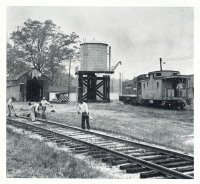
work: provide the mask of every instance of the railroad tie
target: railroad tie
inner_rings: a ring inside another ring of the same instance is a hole
[[[87,155],[91,155],[89,156],[94,155],[104,153],[105,153],[105,152],[97,150],[95,148],[93,149],[88,151],[87,154]]]
[[[88,150],[88,147],[86,146],[82,146],[78,147],[75,147],[75,150],[77,151],[81,150],[79,151],[84,150]]]
[[[133,168],[138,166],[140,165],[133,163],[129,163],[131,164],[128,164],[120,166],[120,167],[121,170],[125,170],[131,168]]]
[[[179,158],[168,158],[166,159],[160,159],[152,160],[153,163],[160,164],[168,163],[180,161],[183,159]]]
[[[141,156],[135,156],[138,157],[141,159],[145,159],[143,160],[150,161],[160,159],[166,159],[170,157],[168,155],[164,155],[158,154],[159,155],[151,156],[143,156],[139,157]]]
[[[148,171],[146,172],[140,173],[140,177],[142,178],[146,178],[160,176],[164,176],[166,175],[157,171],[151,170],[152,171]],[[162,166],[170,168],[170,167],[172,168],[176,166],[180,167],[183,166],[187,165],[192,162],[187,161],[183,161],[181,162],[174,162],[165,164],[161,164]],[[178,168],[174,169],[177,170],[178,170]]]
[[[116,151],[124,151],[125,152],[130,151],[134,152],[135,150],[135,152],[140,149],[133,147],[123,147],[121,148],[117,148]]]
[[[56,141],[60,139],[59,138],[54,136],[50,138],[48,138],[48,140],[52,141]]]
[[[80,154],[85,154],[86,153],[87,154],[91,151],[87,149],[83,150],[85,149],[81,150],[74,150],[75,153]],[[94,148],[93,151],[95,150]]]
[[[178,167],[173,169],[180,172],[189,172],[194,171],[194,167],[192,164],[192,166]]]
[[[70,142],[66,142],[63,144],[69,148],[73,149],[78,146],[79,146],[81,145]]]
[[[96,159],[102,159],[100,158],[108,156],[108,153],[104,153],[100,154],[96,154],[91,156]]]
[[[131,168],[126,169],[126,173],[136,173],[140,172],[149,171],[150,169],[145,167],[139,166],[135,166],[137,167]]]
[[[164,176],[166,175],[157,171],[152,170],[148,170],[150,171],[147,171],[140,173],[140,178],[148,178],[153,177]]]
[[[67,147],[71,148],[75,150],[77,147],[77,149],[80,148],[85,147],[83,145],[77,144],[72,144]]]
[[[174,167],[187,166],[193,164],[193,162],[191,161],[181,161],[177,162],[173,162],[171,163],[159,164],[165,167],[173,168]]]
[[[153,156],[158,155],[154,152],[144,152],[142,153],[132,154],[132,156]]]
[[[73,150],[74,153],[79,154],[83,154],[88,152],[88,150]]]
[[[57,140],[56,139],[56,143],[63,143],[67,140],[65,139],[63,139],[61,138]]]
[[[114,160],[110,162],[112,166],[113,165],[114,166],[128,163],[131,163],[131,161],[124,159],[120,160]]]
[[[111,155],[103,158],[102,157],[102,162],[111,162],[113,160],[121,160],[121,158],[114,156]]]

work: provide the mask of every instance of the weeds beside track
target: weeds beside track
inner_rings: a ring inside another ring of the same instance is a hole
[[[119,165],[120,169],[125,169],[127,173],[140,173],[141,178],[160,176],[168,178],[193,178],[193,157],[186,155],[158,148],[143,144],[139,144],[135,142],[122,139],[92,132],[85,131],[75,127],[62,125],[55,122],[39,121],[35,124],[27,121],[26,119],[18,118],[9,118],[7,123],[23,128],[28,129],[44,136],[51,140],[56,142],[73,148],[76,153],[83,153],[102,160],[112,165]]]

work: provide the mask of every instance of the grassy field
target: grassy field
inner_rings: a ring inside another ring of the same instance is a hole
[[[7,177],[10,178],[70,178],[113,178],[108,173],[104,173],[89,162],[76,158],[67,152],[56,150],[37,140],[31,139],[27,139],[26,135],[13,133],[11,129],[7,129]]]
[[[193,153],[193,111],[189,110],[184,111],[170,110],[159,109],[147,107],[127,105],[117,101],[109,103],[88,103],[90,113],[93,118],[90,122],[91,128],[95,130],[100,130],[106,132],[110,132],[127,136],[138,140],[156,144],[162,146],[169,148],[179,150],[188,153]],[[81,116],[77,114],[77,103],[69,103],[67,104],[56,104],[52,107],[47,109],[47,119],[56,121],[61,122],[64,124],[72,125],[80,127],[81,123]],[[15,103],[17,114],[23,114],[25,115],[29,112],[26,110],[28,107],[27,103]],[[49,112],[54,108],[55,113]]]

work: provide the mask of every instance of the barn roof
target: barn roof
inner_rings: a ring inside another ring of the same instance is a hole
[[[50,80],[51,80],[49,77],[37,69],[33,68],[28,70],[27,70],[15,75],[16,76],[11,76],[7,77],[7,81],[19,80],[19,79],[34,69],[39,71],[39,72]]]

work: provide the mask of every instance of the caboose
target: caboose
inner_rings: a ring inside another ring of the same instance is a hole
[[[184,108],[184,107],[189,99],[188,96],[188,84],[189,76],[185,75],[180,75],[180,71],[164,70],[163,71],[159,71],[149,72],[148,75],[148,79],[143,80],[139,81],[141,82],[141,92],[140,103],[143,104],[151,104],[154,106],[162,106],[172,108]]]
[[[163,70],[161,71],[157,71],[149,72],[148,74],[140,75],[132,80],[133,85],[135,81],[137,84],[133,86],[134,90],[137,85],[136,91],[137,91],[134,95],[128,94],[124,94],[119,97],[119,100],[123,101],[124,103],[137,104],[159,107],[173,108],[182,109],[186,106],[185,105],[190,103],[191,97],[191,76],[185,75],[180,75],[180,71],[167,70]],[[129,89],[130,87],[130,81],[129,83]]]

